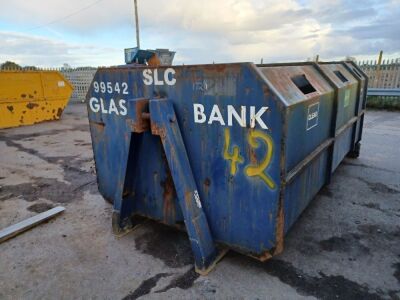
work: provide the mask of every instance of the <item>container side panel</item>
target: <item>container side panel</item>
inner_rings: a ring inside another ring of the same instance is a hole
[[[354,84],[343,88],[338,89],[338,107],[337,111],[336,130],[340,129],[344,125],[353,117],[356,115],[357,95],[357,90],[358,84]]]
[[[311,99],[310,101],[302,102],[296,105],[289,107],[288,121],[288,132],[286,140],[287,145],[286,158],[286,171],[289,172],[291,170],[304,159],[321,144],[330,137],[331,125],[333,110],[333,92],[323,95],[317,98]]]
[[[308,165],[286,188],[284,204],[285,214],[284,232],[286,234],[309,203],[315,196],[325,183],[325,181],[328,163],[328,150],[325,150]]]
[[[337,136],[335,140],[333,156],[332,171],[336,170],[336,169],[341,162],[349,151],[352,149],[352,140],[353,126],[357,126],[354,123],[353,125],[349,127],[345,130],[338,136]]]

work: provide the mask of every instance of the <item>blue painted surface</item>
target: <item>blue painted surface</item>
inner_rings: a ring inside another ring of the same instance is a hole
[[[340,162],[344,159],[347,154],[352,148],[354,142],[352,136],[354,128],[350,127],[345,130],[338,136],[337,137],[335,141],[333,157],[332,170],[333,172],[339,166]]]
[[[288,131],[286,139],[287,148],[286,161],[286,171],[288,172],[294,168],[299,163],[310,153],[323,142],[330,137],[331,123],[332,119],[333,101],[334,98],[333,91],[327,95],[293,106],[289,108],[288,125]],[[308,108],[314,104],[317,105],[319,104],[318,121],[317,125],[307,130],[307,126]]]
[[[324,149],[321,154],[306,167],[292,182],[287,185],[285,192],[284,203],[285,217],[284,230],[286,234],[307,206],[324,184],[326,184],[326,175],[329,161],[328,156],[328,151]]]
[[[237,64],[182,66],[152,68],[144,66],[135,66],[98,69],[87,96],[88,110],[99,189],[104,197],[114,202],[114,209],[119,215],[118,226],[123,227],[132,215],[142,215],[173,225],[185,221],[189,235],[205,233],[209,229],[210,235],[200,246],[192,245],[198,265],[215,255],[212,250],[215,243],[221,243],[242,252],[261,257],[267,253],[274,254],[282,238],[320,188],[328,182],[333,160],[335,166],[353,146],[355,142],[350,126],[350,143],[337,143],[340,150],[334,157],[333,145],[323,149],[310,161],[303,161],[323,143],[335,137],[333,128],[337,102],[334,98],[338,89],[313,63],[307,64],[272,66],[256,66],[250,63]],[[166,131],[167,139],[178,140],[176,134],[181,136],[182,143],[168,143],[150,130],[139,132],[131,126],[138,120],[139,110],[137,104],[141,97],[152,103],[144,110],[150,114],[151,123]],[[214,105],[218,106],[225,122],[195,123],[194,104],[201,104],[208,121]],[[290,78],[304,73],[316,91],[310,94],[303,94]],[[243,128],[234,118],[232,126],[228,126],[228,105],[232,105],[239,115],[242,106],[246,107],[246,124]],[[191,192],[196,187],[201,203],[201,211],[192,205],[186,205],[182,202],[188,185]],[[257,111],[263,107],[269,107],[260,117],[268,128],[264,128],[258,121],[253,129],[249,119],[250,106]],[[350,113],[341,113],[341,123],[353,117],[357,101],[354,93]],[[194,227],[187,223],[192,216],[198,214],[206,216]],[[124,108],[118,107],[110,112],[111,102],[118,103],[123,99]],[[287,175],[300,167],[290,182],[286,182]],[[232,166],[232,158],[237,156],[236,171]],[[95,106],[102,98],[104,110]],[[167,106],[157,106],[160,101],[167,101]],[[122,83],[126,83],[125,95],[121,90]],[[167,123],[173,113],[175,121]],[[98,87],[104,81],[105,90]],[[113,89],[117,83],[120,91]],[[148,74],[153,76],[150,84]],[[112,87],[107,92],[107,83]],[[317,103],[319,108],[310,107]],[[179,168],[187,171],[178,173]],[[281,210],[283,218],[278,217]]]

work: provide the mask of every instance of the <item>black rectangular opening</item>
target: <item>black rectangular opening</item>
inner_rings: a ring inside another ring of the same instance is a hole
[[[312,93],[316,91],[315,89],[307,79],[305,75],[304,74],[302,75],[298,75],[291,78],[291,79],[293,82],[299,89],[303,94],[307,94]]]
[[[348,79],[338,70],[337,70],[333,72],[335,73],[335,74],[343,83],[348,82]]]

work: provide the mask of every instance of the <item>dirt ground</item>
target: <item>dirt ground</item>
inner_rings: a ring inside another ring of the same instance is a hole
[[[186,235],[156,223],[148,221],[136,230],[121,238],[114,237],[111,228],[111,205],[104,201],[97,190],[85,105],[73,104],[68,107],[60,121],[0,131],[0,229],[58,205],[66,206],[66,210],[63,214],[10,240],[0,244],[0,299],[9,299],[148,299],[182,298],[187,299],[298,299],[307,298],[330,299],[400,299],[400,112],[370,111],[366,114],[365,128],[360,157],[356,160],[346,159],[337,170],[330,185],[322,189],[287,236],[284,253],[267,262],[262,263],[231,251],[208,276],[198,276],[193,270],[191,249]]]

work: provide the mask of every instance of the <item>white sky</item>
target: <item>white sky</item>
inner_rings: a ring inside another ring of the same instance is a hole
[[[250,61],[259,62],[262,57],[265,62],[272,62],[304,60],[317,54],[323,59],[338,59],[348,56],[354,56],[360,59],[375,59],[379,50],[383,50],[385,59],[400,57],[400,0],[372,1],[351,1],[283,0],[279,1],[233,0],[171,0],[167,1],[155,0],[138,0],[142,48],[169,48],[176,51],[175,63],[200,63]],[[0,0],[0,63],[9,60],[25,65],[52,66],[61,66],[64,62],[74,66],[124,64],[123,49],[136,46],[133,10],[133,0]]]

